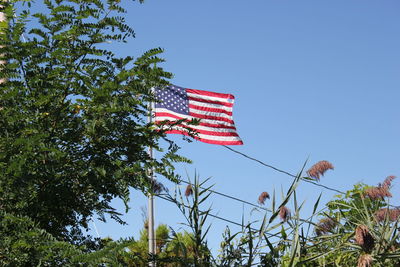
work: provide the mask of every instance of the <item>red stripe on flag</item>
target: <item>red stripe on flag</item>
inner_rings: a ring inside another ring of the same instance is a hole
[[[234,126],[230,126],[221,124],[217,124],[205,123],[200,122],[199,125],[201,126],[212,127],[219,128],[232,129],[236,130],[236,127]]]
[[[193,101],[197,101],[199,102],[215,104],[221,105],[229,107],[233,107],[233,103],[224,102],[218,101],[210,100],[188,96],[189,102],[189,104],[191,100]]]
[[[181,117],[167,112],[155,112],[155,116],[157,121],[157,117],[171,117],[178,120],[183,119],[185,119]],[[186,120],[189,121],[191,120]]]
[[[156,122],[164,122],[168,123],[169,120],[161,120],[160,121],[159,117],[170,117],[175,119],[178,120],[185,119],[183,118],[178,116],[170,113],[164,112],[155,112]],[[236,130],[236,127],[222,124],[214,123],[216,124],[211,123],[207,123],[203,122],[199,121],[201,122],[197,125],[203,126],[217,128],[221,128],[232,129]],[[189,122],[192,120],[186,119],[185,122]],[[173,123],[172,121],[171,123]]]
[[[185,90],[189,93],[201,95],[205,96],[209,96],[221,98],[228,99],[235,99],[233,95],[229,94],[218,93],[207,91],[200,90],[194,89],[187,89]]]
[[[202,134],[216,136],[233,136],[237,137],[239,135],[235,132],[224,132],[212,131],[197,129],[196,126],[189,126],[181,124],[175,126],[187,128],[192,130],[197,133]]]
[[[224,141],[214,140],[197,137],[195,136],[194,138],[200,141],[211,144],[226,145],[243,145],[243,142],[238,140],[239,141]],[[191,136],[186,132],[177,130],[170,130],[172,131],[168,131],[165,133],[174,134],[182,134],[187,136]]]
[[[219,117],[206,115],[194,113],[195,112],[190,111],[189,114],[191,116],[195,118],[203,119],[207,119],[217,121],[223,121],[232,124],[234,124],[234,121],[223,117]]]

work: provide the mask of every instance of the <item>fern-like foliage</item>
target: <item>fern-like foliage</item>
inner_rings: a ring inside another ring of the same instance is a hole
[[[0,204],[2,210],[29,217],[55,238],[77,244],[85,243],[87,239],[80,230],[88,227],[88,220],[97,212],[100,216],[107,214],[123,224],[118,213],[109,204],[113,198],[121,198],[128,208],[129,188],[136,188],[147,192],[151,186],[146,170],[151,168],[174,182],[179,178],[174,171],[173,161],[190,161],[176,154],[178,148],[174,144],[164,151],[157,141],[166,135],[147,123],[148,103],[154,99],[150,87],[167,85],[172,75],[156,65],[164,61],[159,55],[164,51],[160,48],[152,49],[137,58],[129,57],[118,58],[108,47],[110,43],[124,43],[134,36],[134,30],[125,23],[124,10],[119,1],[83,0],[63,0],[25,1],[11,0],[4,3],[0,10],[6,14],[7,20],[0,23],[0,59],[5,63],[1,65],[0,79],[4,81],[0,85]],[[149,146],[161,151],[159,160],[151,159],[146,151]]]

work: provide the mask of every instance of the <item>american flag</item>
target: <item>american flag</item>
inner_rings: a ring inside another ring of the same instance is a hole
[[[194,130],[196,134],[195,138],[202,142],[221,145],[243,145],[241,138],[237,134],[235,125],[232,116],[232,112],[234,100],[234,96],[230,94],[225,94],[179,87],[172,85],[164,88],[156,88],[155,93],[156,97],[159,102],[156,102],[154,110],[155,116],[155,123],[169,121],[173,122],[179,120],[184,120],[189,121],[193,119],[200,119],[199,125],[189,125],[184,121],[181,126],[175,124],[167,133],[181,134],[188,135],[188,128]]]

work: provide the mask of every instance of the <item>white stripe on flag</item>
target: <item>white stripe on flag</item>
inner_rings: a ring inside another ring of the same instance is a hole
[[[230,107],[218,104],[210,103],[201,102],[193,100],[189,100],[189,104],[191,104],[199,106],[211,108],[215,108],[222,109],[229,112],[232,112],[232,107]]]
[[[211,127],[200,125],[191,125],[187,123],[181,123],[186,126],[194,129],[200,131],[208,131],[218,133],[235,133],[237,132],[236,129],[224,128],[219,128]],[[160,128],[165,130],[170,128],[166,125],[162,126],[164,127],[160,127]],[[172,127],[172,129],[175,129],[175,127]],[[180,126],[175,126],[178,127]]]
[[[205,119],[199,119],[201,123],[206,123],[223,125],[228,126],[235,126],[235,125],[228,122],[215,120]],[[162,109],[158,108],[156,110],[156,112],[166,112],[178,116],[182,119],[189,119],[187,120],[197,119],[191,116],[185,115],[184,115],[170,111],[157,111]],[[176,121],[177,119],[171,116],[166,116],[162,115],[164,116],[156,116],[155,121],[160,122],[167,120],[172,121]]]
[[[218,97],[205,95],[195,94],[187,92],[187,95],[190,97],[192,97],[200,99],[216,101],[223,102],[231,104],[233,104],[234,100],[235,99],[230,99],[223,97],[224,98]]]
[[[192,108],[189,108],[189,111],[194,113],[204,115],[218,117],[226,118],[232,120],[233,120],[231,115],[226,114],[218,112],[213,112],[201,110],[196,109]]]

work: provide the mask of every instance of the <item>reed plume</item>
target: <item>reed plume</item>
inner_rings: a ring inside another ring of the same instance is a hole
[[[285,222],[289,220],[290,216],[290,211],[286,206],[282,206],[281,208],[280,206],[279,216],[281,220]]]
[[[191,184],[190,184],[188,185],[187,186],[185,192],[185,196],[188,197],[192,195],[193,193],[193,189]]]
[[[260,205],[264,205],[267,198],[268,200],[270,197],[268,193],[267,192],[263,192],[259,195],[258,202]]]
[[[365,225],[358,225],[355,231],[355,242],[362,247],[364,251],[371,251],[374,246],[375,242],[375,241],[367,226]]]
[[[313,165],[307,172],[307,173],[310,177],[315,179],[315,180],[319,181],[321,176],[323,176],[326,171],[330,169],[334,170],[334,166],[329,162],[325,160],[321,161],[320,161]]]

